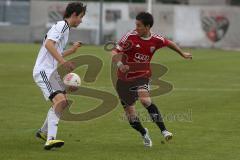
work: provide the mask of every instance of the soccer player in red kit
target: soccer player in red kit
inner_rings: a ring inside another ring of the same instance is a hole
[[[118,43],[116,49],[112,51],[113,56],[113,60],[117,65],[118,69],[117,73],[118,79],[116,85],[116,89],[118,93],[120,99],[125,111],[127,117],[131,126],[139,132],[142,136],[144,144],[147,148],[152,146],[152,142],[147,129],[143,127],[137,115],[135,108],[135,103],[138,98],[142,105],[146,108],[150,115],[153,121],[160,129],[162,134],[167,141],[173,138],[173,134],[167,130],[164,124],[163,119],[159,110],[155,104],[151,100],[150,95],[149,82],[151,77],[151,73],[150,62],[155,52],[159,49],[163,47],[167,47],[175,51],[179,54],[186,59],[192,59],[192,54],[184,52],[173,42],[161,36],[150,31],[150,30],[153,25],[153,18],[151,14],[146,12],[140,12],[136,17],[136,29],[127,33],[122,38]]]

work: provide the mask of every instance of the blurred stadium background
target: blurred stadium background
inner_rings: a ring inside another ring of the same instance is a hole
[[[102,44],[109,40],[117,40],[126,32],[134,27],[134,19],[137,13],[141,11],[151,11],[155,19],[155,24],[152,31],[159,32],[183,46],[190,47],[218,48],[235,49],[239,48],[240,34],[239,30],[240,22],[240,17],[239,0],[124,0],[120,1],[114,0],[107,0],[93,1],[85,0],[84,2],[89,7],[84,21],[79,28],[73,30],[69,41],[81,40],[88,44]],[[47,30],[52,24],[61,19],[66,5],[69,1],[19,0],[0,0],[0,42],[41,42]]]

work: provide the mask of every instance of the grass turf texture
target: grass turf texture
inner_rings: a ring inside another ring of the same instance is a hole
[[[240,82],[239,68],[240,60],[240,54],[237,52],[207,49],[194,49],[190,50],[193,54],[194,59],[191,61],[186,61],[168,49],[163,49],[155,54],[153,61],[160,63],[168,67],[170,71],[161,78],[174,85],[174,90],[168,94],[153,98],[154,101],[158,106],[163,114],[169,116],[166,122],[168,129],[174,133],[173,142],[162,144],[163,138],[158,129],[152,122],[143,122],[143,125],[149,129],[153,142],[153,147],[149,149],[144,148],[142,142],[140,135],[129,126],[128,122],[122,119],[123,113],[123,108],[119,105],[114,111],[100,118],[86,122],[70,122],[60,121],[58,138],[65,140],[65,146],[60,149],[52,151],[47,151],[43,150],[43,142],[34,138],[34,134],[42,124],[51,103],[46,103],[39,89],[34,83],[32,77],[32,70],[40,45],[30,44],[0,44],[0,64],[1,68],[0,73],[0,138],[0,159],[8,160],[23,160],[28,159],[41,160],[56,159],[61,160],[72,159],[76,160],[80,159],[121,160],[125,159],[136,160],[142,159],[149,160],[157,159],[166,160],[214,160],[239,159],[239,152],[240,130],[239,126]],[[110,57],[103,49],[103,47],[89,46],[84,46],[72,57],[83,54],[88,54],[96,56],[103,60],[104,66],[96,82],[90,84],[82,83],[86,86],[106,91],[116,95],[110,80]],[[70,109],[74,112],[85,111],[96,105],[101,101],[77,96],[70,97],[75,100],[75,105]],[[83,77],[87,67],[83,67],[76,72]],[[137,111],[147,113],[143,107],[138,102],[137,107]],[[187,119],[182,119],[184,114],[188,115]]]

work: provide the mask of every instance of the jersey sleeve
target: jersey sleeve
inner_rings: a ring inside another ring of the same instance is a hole
[[[157,40],[157,44],[156,44],[158,49],[161,48],[168,46],[170,42],[168,39],[159,35],[156,35],[155,37]]]
[[[124,51],[124,47],[125,49],[127,44],[128,46],[128,43],[127,43],[129,39],[130,33],[125,34],[118,42],[117,41],[116,47],[114,51],[116,51],[117,53],[121,53]]]
[[[62,36],[64,32],[63,32],[67,26],[68,25],[64,22],[59,22],[53,26],[52,27],[47,34],[47,39],[54,40],[52,41],[58,42]]]

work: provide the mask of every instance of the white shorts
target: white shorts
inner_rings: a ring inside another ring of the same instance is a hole
[[[56,94],[57,93],[65,93],[65,85],[64,85],[62,80],[60,76],[56,71],[51,73],[47,73],[44,71],[39,71],[41,72],[33,73],[34,82],[35,81],[36,83],[40,88],[41,89],[46,100],[52,100]]]

